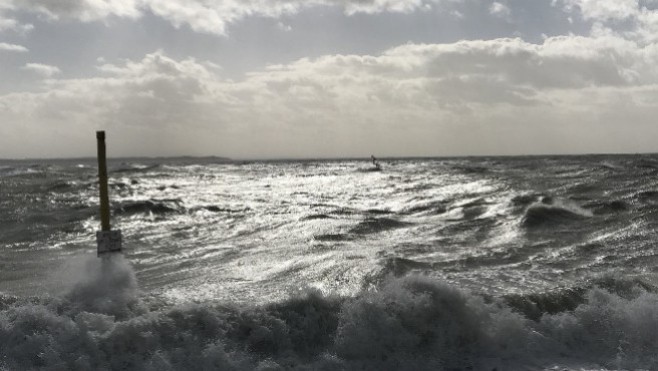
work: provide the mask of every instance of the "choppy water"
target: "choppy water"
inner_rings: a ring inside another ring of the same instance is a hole
[[[323,161],[224,163],[211,159],[120,160],[110,163],[113,227],[123,230],[125,257],[104,261],[96,259],[94,233],[99,228],[95,162],[88,160],[0,161],[0,369],[201,369],[442,370],[658,369],[658,300],[656,228],[658,221],[658,156],[605,156],[389,160],[380,172],[372,172],[367,161]]]

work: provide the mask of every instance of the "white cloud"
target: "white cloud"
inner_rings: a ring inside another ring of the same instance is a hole
[[[28,24],[23,24],[19,22],[8,14],[15,10],[14,0],[0,0],[0,32],[3,32],[9,30],[24,34],[32,30],[34,25]]]
[[[431,8],[431,4],[440,2],[439,1],[425,0],[361,0],[345,1],[336,0],[332,1],[319,1],[319,3],[340,4],[344,4],[347,14],[364,13],[398,12],[401,13],[410,13],[417,10],[426,10]]]
[[[61,73],[61,71],[58,67],[44,64],[36,63],[27,63],[22,69],[34,72],[44,77],[51,77]]]
[[[233,23],[250,16],[277,17],[287,14],[294,14],[306,8],[321,6],[335,6],[342,7],[346,14],[394,12],[408,13],[418,10],[426,10],[428,5],[439,2],[441,0],[281,0],[277,1],[259,0],[226,0],[214,2],[202,0],[193,0],[182,3],[169,0],[143,0],[145,5],[151,12],[168,20],[178,27],[186,24],[196,31],[220,34],[225,34],[227,25]]]
[[[113,16],[129,18],[136,18],[140,15],[139,4],[139,0],[60,0],[56,1],[48,0],[14,0],[14,5],[16,9],[41,13],[53,19],[66,18],[74,18],[85,22],[98,20]]]
[[[592,22],[591,36],[597,36],[613,35],[647,45],[658,42],[658,1],[652,0],[553,0],[553,4],[560,6],[571,15],[576,15],[587,21]]]
[[[16,27],[17,23],[16,21],[12,19],[2,18],[2,14],[0,14],[0,31],[8,30],[9,29],[13,29]]]
[[[637,15],[640,11],[640,5],[638,0],[565,0],[566,8],[572,8],[577,7],[581,12],[584,19],[591,20],[623,20]]]
[[[0,51],[22,52],[28,52],[28,49],[25,47],[20,45],[4,43],[0,43]]]
[[[282,31],[287,32],[288,32],[292,31],[292,27],[289,25],[282,22],[278,22],[277,24],[277,28]]]
[[[454,10],[450,11],[450,13],[451,15],[458,19],[463,19],[465,15],[457,10]]]
[[[25,34],[32,30],[35,27],[31,24],[22,24],[15,20],[16,19],[6,18],[0,12],[0,32],[10,30],[17,32],[21,34]]]
[[[511,16],[511,10],[507,5],[497,2],[493,2],[489,9],[490,14],[491,14],[497,17],[503,18],[507,18]]]

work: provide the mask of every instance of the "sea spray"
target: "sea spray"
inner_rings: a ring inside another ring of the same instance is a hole
[[[146,312],[144,306],[140,301],[137,281],[133,269],[121,254],[111,254],[100,259],[92,259],[87,261],[84,274],[81,278],[65,296],[75,312],[83,311],[111,315],[121,319]]]
[[[122,256],[118,255],[100,259],[84,259],[84,266],[80,267],[81,260],[75,260],[65,268],[79,268],[56,274],[60,284],[74,282],[68,291],[60,297],[45,297],[40,300],[35,298],[25,301],[17,300],[0,314],[0,360],[10,369],[89,369],[106,366],[102,361],[103,355],[99,346],[100,334],[105,334],[114,330],[117,319],[125,319],[146,312],[138,297],[137,284],[133,270]],[[78,282],[70,281],[76,277]]]

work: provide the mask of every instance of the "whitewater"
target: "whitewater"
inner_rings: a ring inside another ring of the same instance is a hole
[[[95,233],[99,228],[97,171],[94,159],[48,160],[0,160],[0,370],[579,370],[658,370],[658,249],[655,235],[658,224],[658,155],[563,156],[385,159],[379,172],[366,160],[231,161],[219,158],[114,159],[109,164],[112,227],[123,231],[124,254],[105,259],[96,258]]]

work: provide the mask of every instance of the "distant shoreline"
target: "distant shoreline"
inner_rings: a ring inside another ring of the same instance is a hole
[[[174,160],[182,161],[189,160],[201,160],[223,162],[234,162],[236,161],[228,157],[210,156],[160,156],[156,157],[138,156],[129,156],[125,157],[108,157],[108,161],[114,162],[123,161],[151,161]],[[96,157],[59,157],[55,158],[0,158],[0,162],[25,162],[46,161],[50,161],[54,162],[58,161],[67,162],[73,162],[77,161],[81,162],[96,161]]]
[[[261,162],[265,163],[278,162],[319,162],[350,161],[360,161],[365,160],[370,161],[370,154],[359,157],[312,157],[304,158],[298,157],[284,158],[234,158],[219,156],[137,156],[111,157],[107,159],[112,162],[123,161],[197,161],[199,160],[211,162],[234,163],[244,163]],[[486,155],[422,156],[377,156],[378,159],[385,161],[393,161],[443,159],[443,160],[460,159],[495,159],[518,158],[549,158],[580,157],[617,157],[650,156],[658,155],[656,152],[647,152],[645,153],[594,153],[572,154],[552,154]],[[54,158],[0,158],[0,162],[36,162],[40,161],[49,162],[55,162],[59,161],[72,162],[78,161],[83,162],[96,161],[96,157],[56,157]]]

